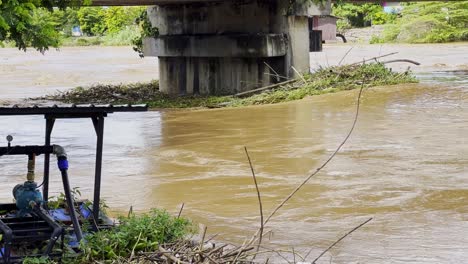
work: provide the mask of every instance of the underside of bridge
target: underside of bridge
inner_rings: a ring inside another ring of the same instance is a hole
[[[159,37],[144,39],[144,52],[146,56],[155,56],[159,57],[160,89],[166,93],[176,95],[191,94],[214,95],[232,94],[283,81],[287,78],[291,78],[298,72],[309,72],[309,17],[316,15],[325,15],[330,13],[330,3],[318,6],[311,4],[291,4],[289,0],[254,0],[216,1],[201,0],[197,1],[157,1],[159,5],[148,7],[148,15],[153,26],[159,28]]]

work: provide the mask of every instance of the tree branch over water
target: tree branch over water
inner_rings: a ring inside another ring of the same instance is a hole
[[[365,81],[362,81],[361,86],[357,99],[356,110],[352,125],[349,131],[344,139],[337,148],[324,163],[308,176],[286,197],[284,198],[282,202],[278,204],[275,208],[265,220],[262,227],[262,232],[264,227],[275,214],[305,185],[309,180],[320,172],[337,154],[349,139],[353,132],[357,123],[360,111],[361,99],[364,87],[365,87]],[[259,236],[260,230],[258,230],[253,236],[247,245],[251,245],[257,238]]]

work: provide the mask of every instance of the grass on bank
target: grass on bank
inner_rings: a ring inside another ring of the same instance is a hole
[[[337,66],[322,68],[313,73],[304,76],[305,82],[300,78],[296,82],[244,98],[240,98],[232,96],[185,96],[175,97],[164,94],[159,91],[159,84],[157,80],[147,83],[141,83],[110,85],[100,84],[85,88],[78,87],[68,91],[35,99],[55,100],[67,103],[93,103],[97,104],[108,103],[128,103],[135,104],[146,103],[153,108],[209,108],[232,107],[267,104],[272,104],[302,99],[309,96],[359,88],[364,80],[365,87],[417,82],[410,72],[394,72],[381,63],[370,63],[366,64]]]
[[[458,1],[456,2],[430,2],[414,3],[405,5],[400,17],[396,18],[391,24],[386,24],[383,33],[379,36],[373,36],[370,42],[373,43],[439,43],[461,41],[468,41],[468,1]]]
[[[94,36],[72,37],[66,37],[62,39],[62,45],[65,46],[101,46],[99,45],[106,46],[126,46],[133,45],[132,41],[140,35],[139,30],[137,26],[127,26],[121,30],[114,33],[107,34],[102,36]]]
[[[119,260],[128,260],[134,254],[140,252],[157,252],[161,245],[181,240],[195,231],[193,224],[187,219],[170,215],[166,210],[154,209],[148,213],[140,215],[131,214],[127,217],[123,217],[119,218],[119,225],[112,229],[104,230],[94,233],[87,233],[79,246],[82,253],[77,256],[64,254],[64,258],[61,263],[77,264],[84,263],[125,263]],[[23,263],[28,264],[47,264],[58,263],[53,260],[43,257],[41,258],[26,258]]]

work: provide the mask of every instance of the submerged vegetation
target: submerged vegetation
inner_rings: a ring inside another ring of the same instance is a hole
[[[399,73],[393,71],[382,63],[371,63],[367,64],[356,64],[321,68],[315,72],[304,76],[284,85],[280,85],[271,89],[247,97],[227,96],[185,96],[175,97],[164,94],[159,91],[159,81],[144,83],[109,85],[98,84],[87,88],[78,87],[68,91],[35,99],[55,100],[70,103],[117,103],[130,103],[134,104],[145,103],[154,108],[185,108],[200,107],[211,108],[245,106],[249,105],[272,104],[302,99],[309,96],[346,90],[351,90],[360,87],[362,83],[367,87],[413,82],[417,81],[409,71]]]

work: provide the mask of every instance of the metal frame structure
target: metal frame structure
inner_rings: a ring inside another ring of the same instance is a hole
[[[50,106],[40,106],[36,105],[25,107],[14,105],[10,107],[0,107],[0,116],[27,115],[43,115],[46,121],[45,138],[45,147],[51,146],[51,136],[56,119],[81,118],[89,118],[92,120],[97,137],[96,150],[95,175],[94,180],[94,192],[92,213],[95,220],[94,227],[96,231],[97,229],[100,208],[99,207],[100,203],[102,164],[103,141],[104,129],[104,120],[108,114],[116,112],[141,112],[149,110],[147,105],[89,105],[74,105],[60,106],[56,105]],[[43,197],[44,201],[48,202],[49,194],[50,155],[51,153],[44,153]]]
[[[29,257],[40,257],[45,255],[47,256],[60,258],[61,254],[57,253],[53,253],[53,249],[58,239],[61,238],[60,245],[63,253],[64,245],[64,236],[65,234],[64,229],[60,224],[56,222],[41,208],[35,208],[29,217],[9,217],[0,219],[0,229],[3,233],[4,247],[4,251],[0,252],[1,260],[0,258],[0,263],[11,263],[23,260],[23,256],[11,256],[11,252],[13,243],[23,243],[27,241],[31,242],[49,239],[47,246],[42,254],[41,253]],[[12,203],[11,207],[15,207]]]

